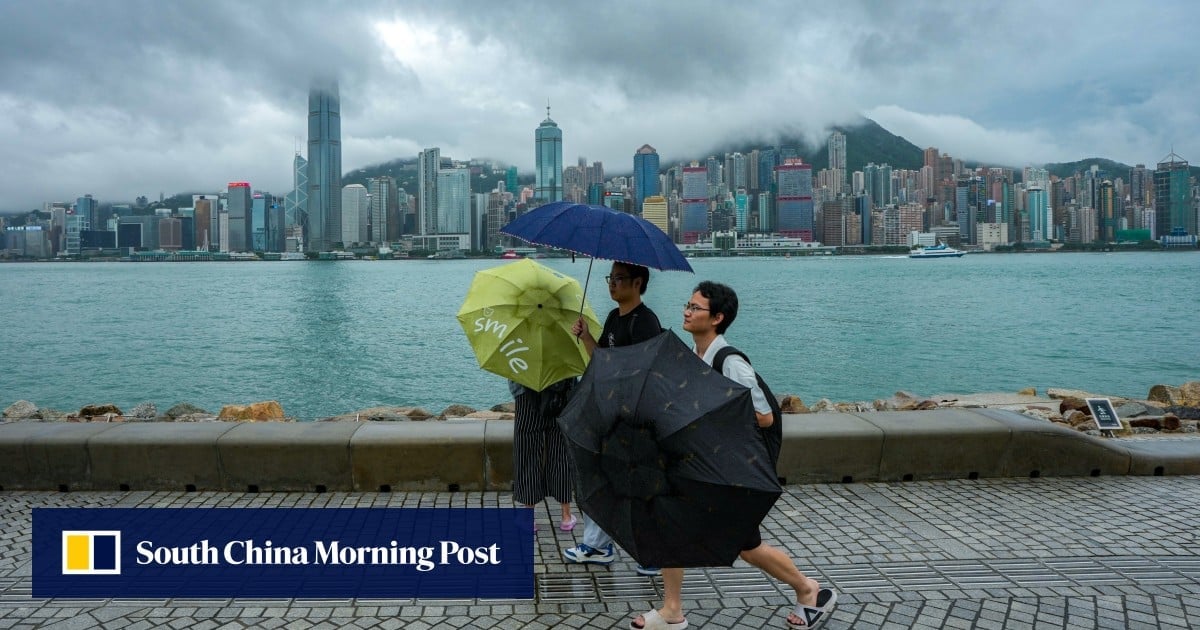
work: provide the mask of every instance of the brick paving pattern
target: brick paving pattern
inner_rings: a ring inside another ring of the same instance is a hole
[[[764,525],[764,540],[788,549],[804,572],[839,591],[838,607],[823,628],[1200,628],[1200,477],[1104,477],[1100,478],[1017,479],[789,486]],[[637,576],[628,556],[607,567],[565,564],[559,550],[577,543],[583,528],[567,533],[555,528],[558,505],[539,506],[535,600],[330,600],[164,599],[47,600],[31,598],[31,507],[476,507],[512,505],[507,493],[193,493],[151,492],[95,493],[3,492],[0,511],[0,628],[375,628],[497,628],[519,630],[551,628],[627,628],[630,617],[659,602],[662,579]],[[734,567],[689,571],[685,583],[685,609],[692,628],[782,628],[792,602],[780,585],[740,561]]]

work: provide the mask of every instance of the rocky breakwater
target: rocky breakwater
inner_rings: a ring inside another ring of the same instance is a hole
[[[299,418],[286,415],[279,401],[264,401],[245,404],[224,405],[216,414],[189,403],[179,403],[160,414],[154,402],[140,403],[127,412],[110,403],[85,406],[76,411],[65,411],[39,406],[30,401],[20,400],[7,407],[0,416],[2,421],[49,422],[293,422]],[[436,414],[417,406],[379,406],[339,415],[312,419],[318,421],[438,421],[452,418],[512,420],[514,416],[514,403],[506,402],[483,411],[464,405],[452,405]]]

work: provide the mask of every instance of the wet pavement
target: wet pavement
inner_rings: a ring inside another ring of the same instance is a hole
[[[1087,477],[788,486],[763,526],[764,540],[786,549],[805,573],[839,592],[838,606],[822,628],[1200,628],[1200,477]],[[627,555],[608,566],[565,564],[560,550],[578,543],[583,527],[568,533],[557,529],[558,505],[539,505],[535,600],[214,600],[158,599],[48,600],[31,598],[31,509],[35,507],[461,507],[512,506],[508,493],[353,493],[1,492],[0,501],[0,628],[170,627],[175,628],[499,628],[527,630],[546,628],[626,628],[631,617],[661,601],[662,579],[638,576]],[[730,568],[687,571],[684,610],[692,628],[783,628],[792,600],[790,589],[740,561]]]

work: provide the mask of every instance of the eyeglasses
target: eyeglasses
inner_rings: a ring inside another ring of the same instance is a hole
[[[609,275],[604,277],[608,284],[613,285],[617,284],[624,280],[628,280],[631,278],[629,276],[621,275]]]
[[[702,307],[694,303],[688,302],[684,307],[684,311],[688,313],[694,313],[697,311],[704,311],[711,312],[710,309]]]

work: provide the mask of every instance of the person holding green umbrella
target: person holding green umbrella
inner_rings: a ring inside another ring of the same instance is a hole
[[[572,471],[564,438],[555,420],[569,398],[575,378],[584,371],[588,355],[575,338],[574,327],[582,320],[584,325],[600,329],[593,311],[584,302],[582,289],[576,280],[528,259],[478,272],[457,315],[481,367],[508,379],[515,403],[513,450],[513,499],[529,508],[551,496],[561,503],[560,529],[571,532],[577,521],[571,510],[573,486]]]

